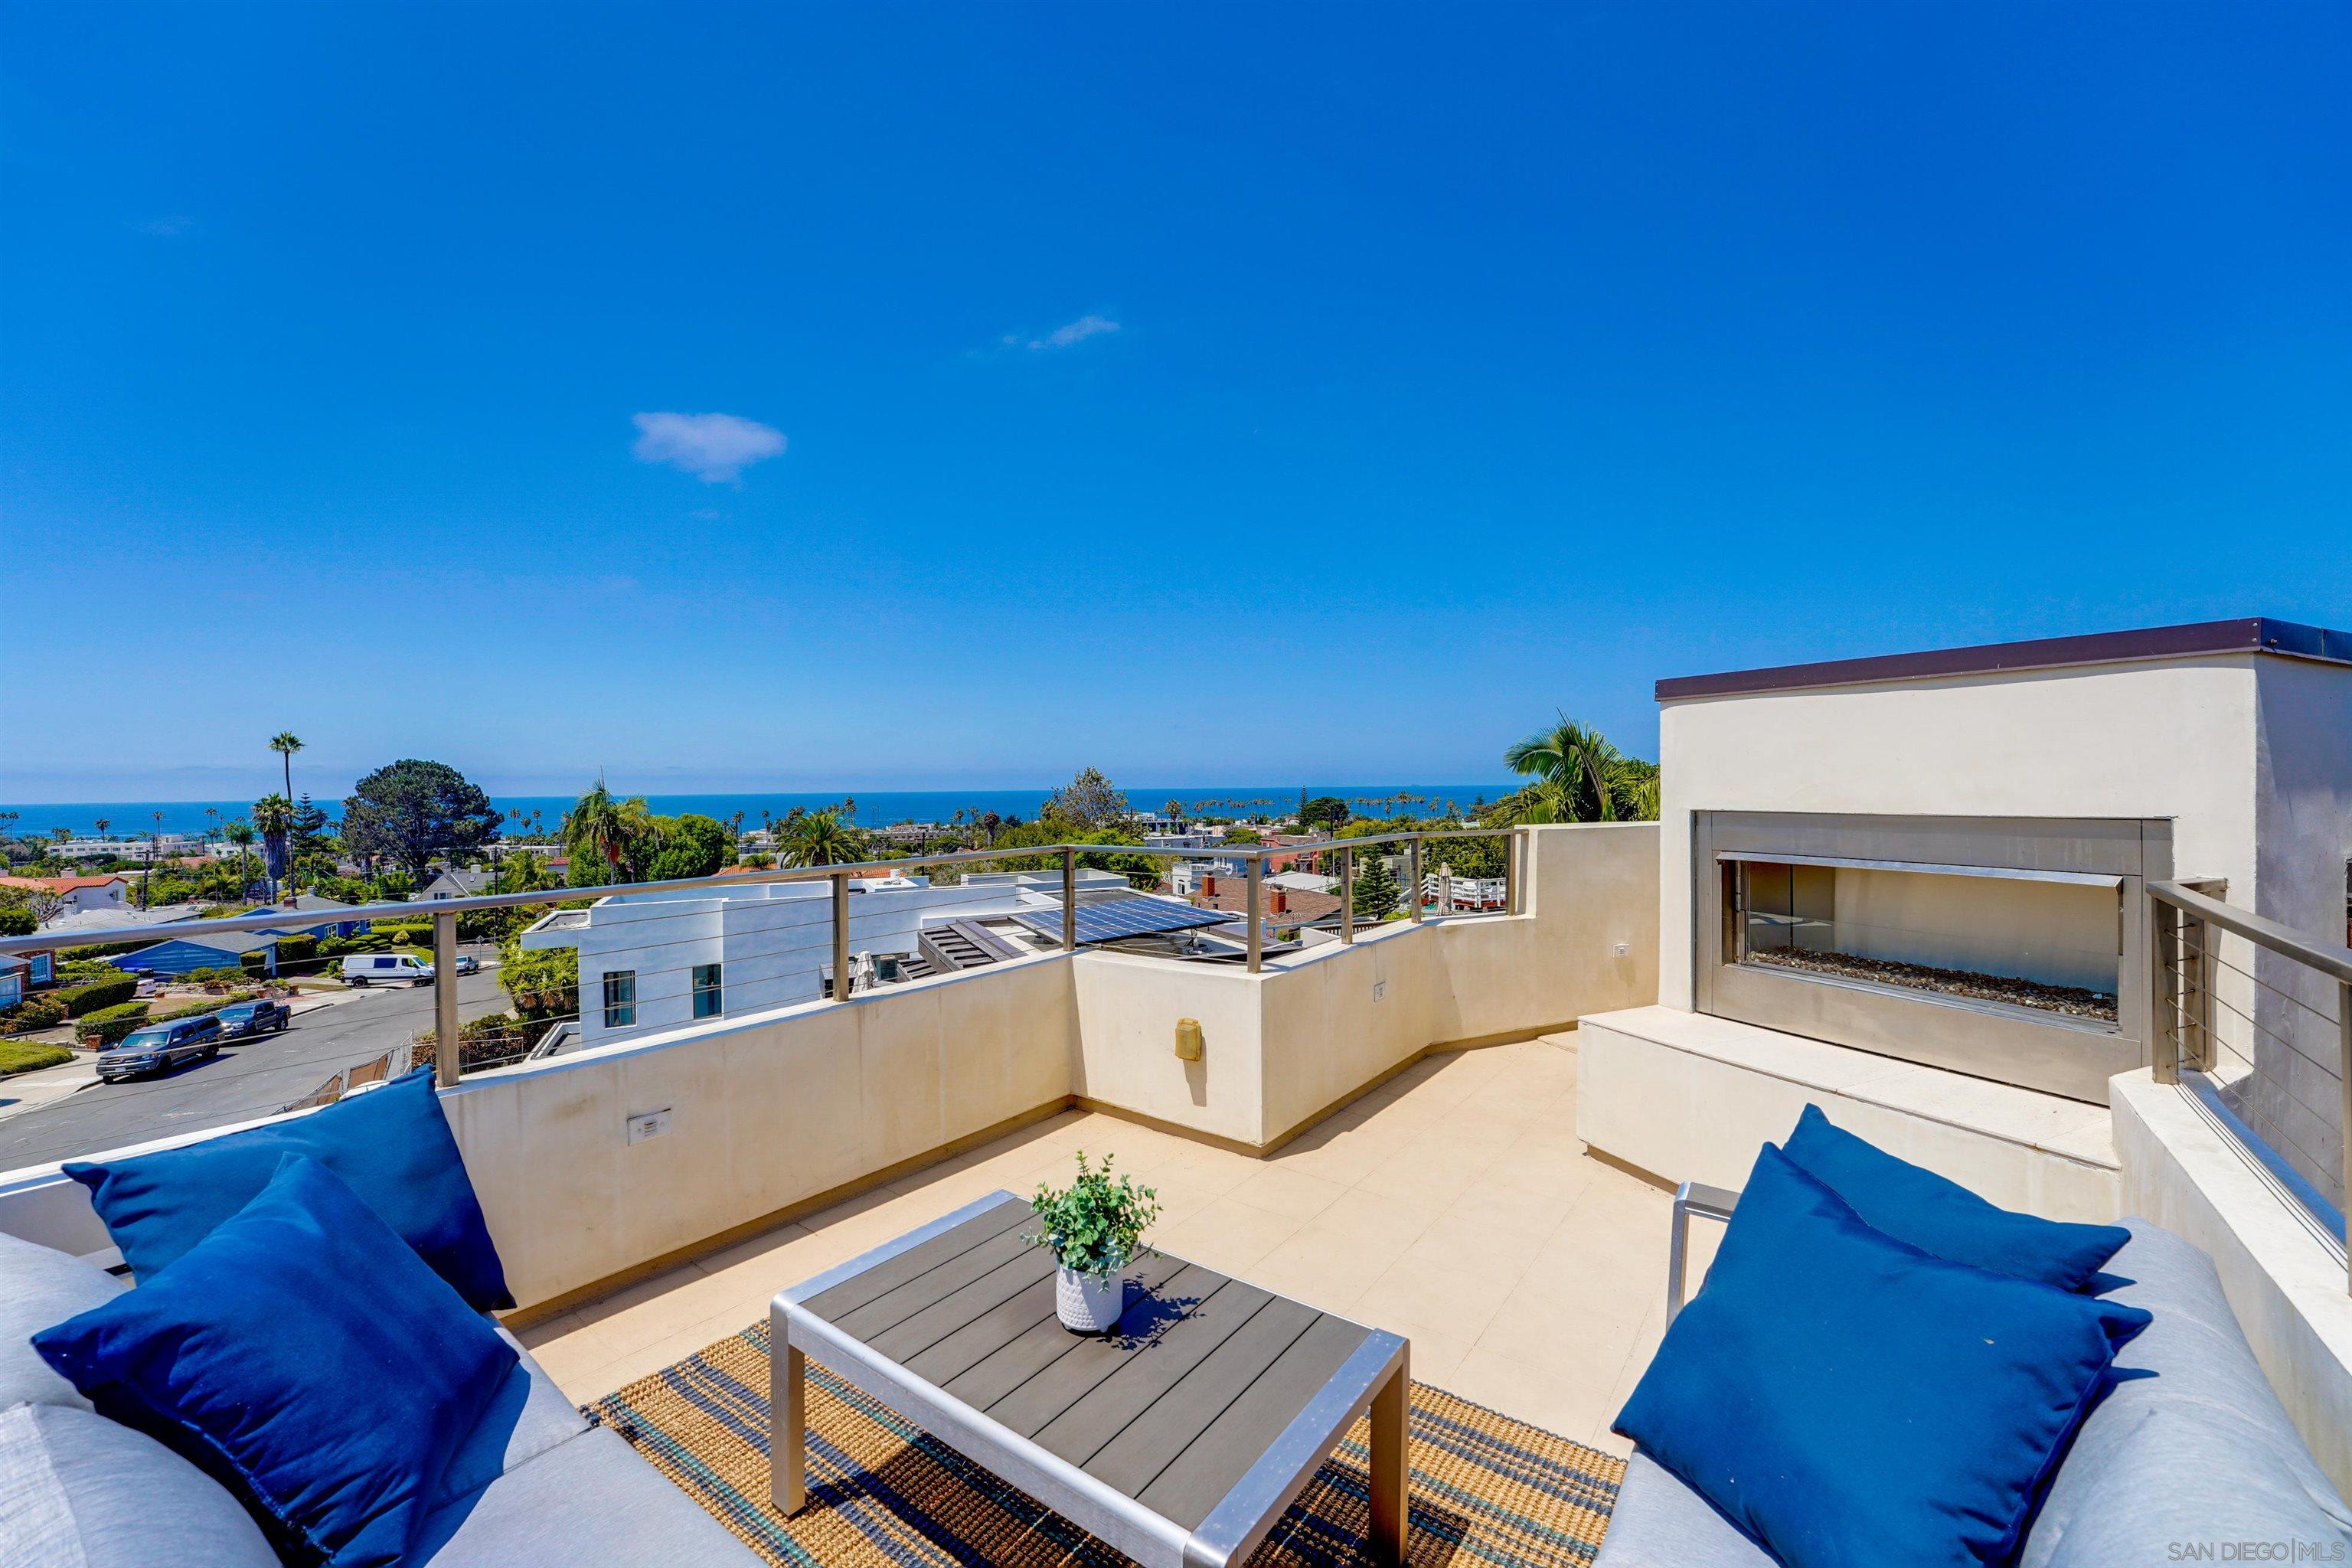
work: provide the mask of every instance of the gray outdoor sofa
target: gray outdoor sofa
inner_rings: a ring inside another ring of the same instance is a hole
[[[2019,1559],[2020,1568],[2118,1568],[2199,1561],[2352,1562],[2352,1513],[2318,1468],[2251,1352],[2207,1256],[2183,1239],[2142,1219],[2125,1219],[2133,1237],[2104,1270],[2130,1282],[2105,1294],[2153,1313],[2153,1322],[2116,1356],[2117,1382],[2083,1426],[2050,1488]],[[1772,1568],[1772,1560],[1674,1476],[1637,1449],[1629,1467],[1596,1568]],[[1737,1194],[1691,1184],[1677,1196],[1670,1262],[1670,1298],[1677,1304],[1689,1215],[1727,1216]],[[2279,1548],[2276,1557],[2245,1555],[2246,1542]]]
[[[278,1559],[233,1496],[158,1442],[100,1416],[27,1343],[31,1333],[100,1304],[130,1285],[79,1258],[0,1234],[0,1560],[12,1568],[118,1568],[168,1563],[218,1568],[276,1568]],[[518,1342],[519,1363],[451,1473],[494,1478],[441,1501],[416,1563],[440,1568],[742,1568],[759,1560],[614,1432],[592,1426]]]

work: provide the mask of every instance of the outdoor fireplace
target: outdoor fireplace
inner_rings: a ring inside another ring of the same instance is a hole
[[[2109,1076],[2145,1064],[2147,1009],[2138,928],[2141,882],[2172,873],[2168,821],[1925,817],[1703,811],[1695,815],[1695,978],[1698,1010],[2031,1088],[2104,1103]]]

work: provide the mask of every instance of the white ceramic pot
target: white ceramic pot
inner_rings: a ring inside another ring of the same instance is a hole
[[[1105,1277],[1064,1267],[1057,1267],[1056,1288],[1057,1318],[1066,1328],[1079,1333],[1104,1333],[1116,1326],[1123,1312],[1125,1279],[1119,1274]]]

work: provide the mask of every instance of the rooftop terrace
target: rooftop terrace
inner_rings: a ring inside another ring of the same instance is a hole
[[[1065,1180],[1076,1150],[1105,1154],[1158,1190],[1164,1213],[1150,1239],[1183,1257],[1328,1310],[1409,1336],[1415,1377],[1597,1447],[1628,1449],[1607,1427],[1662,1334],[1668,1194],[1588,1153],[1575,1133],[1577,1042],[1573,1031],[1520,1043],[1430,1057],[1261,1160],[1101,1113],[1069,1111],[532,1326],[520,1336],[569,1394],[583,1404],[678,1361],[762,1318],[773,1294],[999,1187],[1026,1194],[1043,1179]]]

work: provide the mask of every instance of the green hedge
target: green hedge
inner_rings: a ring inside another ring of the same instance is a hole
[[[54,1026],[64,1021],[67,1016],[63,1004],[53,994],[34,995],[12,1007],[0,1011],[0,1028],[11,1033],[27,1032]]]
[[[0,1043],[0,1078],[68,1063],[73,1059],[71,1051],[62,1047],[26,1042]]]
[[[143,1003],[131,1003],[100,1009],[79,1018],[75,1026],[76,1040],[86,1046],[110,1045],[119,1041],[147,1022],[148,1005]]]
[[[118,978],[89,983],[59,992],[57,995],[65,1005],[68,1016],[77,1017],[131,1000],[136,994],[137,978],[125,973]]]
[[[306,933],[297,933],[279,938],[277,944],[279,964],[307,961],[317,956],[320,942],[318,937]]]

